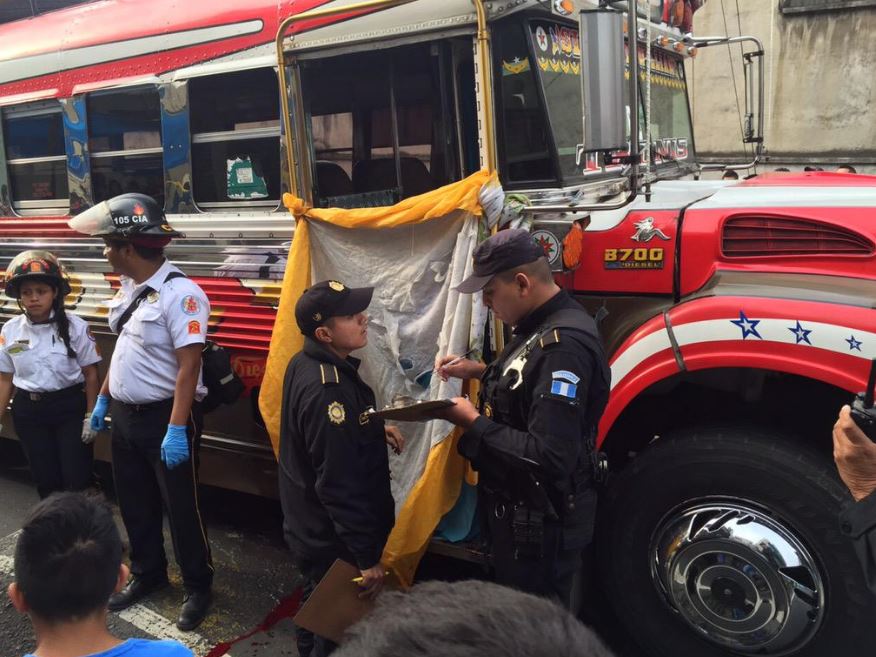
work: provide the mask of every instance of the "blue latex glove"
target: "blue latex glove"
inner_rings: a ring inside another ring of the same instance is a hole
[[[168,468],[172,469],[187,461],[190,457],[187,439],[186,426],[169,424],[164,438],[161,445],[161,458]]]
[[[107,429],[105,417],[109,408],[110,399],[108,395],[98,394],[90,419],[90,425],[92,430],[97,431],[103,431]]]

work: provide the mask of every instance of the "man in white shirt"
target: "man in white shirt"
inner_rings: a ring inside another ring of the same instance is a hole
[[[131,581],[109,600],[110,611],[125,609],[168,583],[162,529],[162,503],[167,508],[176,559],[182,573],[186,594],[177,624],[181,630],[190,631],[202,622],[210,605],[213,570],[209,545],[198,505],[197,476],[197,449],[202,428],[200,402],[207,392],[201,378],[201,354],[205,342],[210,309],[208,299],[200,287],[164,258],[163,247],[180,234],[167,224],[163,211],[152,198],[139,194],[123,194],[100,204],[70,220],[70,226],[79,232],[104,238],[104,254],[115,272],[121,273],[121,289],[109,303],[109,326],[118,336],[108,372],[92,417],[92,427],[102,430],[107,409],[111,402],[113,467],[117,496],[131,547]]]

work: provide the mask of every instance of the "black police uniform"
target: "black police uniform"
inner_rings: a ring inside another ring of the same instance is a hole
[[[305,578],[305,600],[336,558],[344,559],[364,570],[377,564],[394,521],[394,504],[390,489],[388,458],[383,421],[365,416],[365,411],[375,406],[374,394],[358,375],[359,360],[352,357],[342,359],[312,338],[307,337],[302,351],[289,362],[284,381],[279,458],[279,488],[284,517],[284,535]],[[308,654],[312,635],[299,630],[299,653]],[[317,638],[317,654],[324,654],[331,644],[320,648],[321,639]]]
[[[867,584],[871,591],[876,595],[876,491],[865,498],[847,507],[841,515],[841,531],[853,540],[856,552],[864,573]]]
[[[461,438],[457,449],[478,469],[481,507],[491,544],[497,582],[556,599],[569,606],[574,573],[580,567],[582,551],[592,540],[597,498],[593,478],[593,451],[597,425],[608,398],[610,373],[593,318],[563,290],[521,321],[504,351],[487,369],[482,378],[480,416]],[[525,361],[519,373],[504,371],[516,359]]]

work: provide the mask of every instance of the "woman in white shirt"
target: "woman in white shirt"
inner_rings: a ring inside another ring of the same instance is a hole
[[[22,313],[5,323],[0,331],[0,419],[15,389],[12,413],[13,425],[26,453],[41,499],[58,490],[83,490],[92,484],[93,441],[97,433],[91,429],[89,420],[99,387],[97,363],[101,360],[86,321],[65,311],[64,298],[71,290],[58,259],[47,251],[31,250],[20,253],[12,260],[5,274],[6,295],[16,300]]]

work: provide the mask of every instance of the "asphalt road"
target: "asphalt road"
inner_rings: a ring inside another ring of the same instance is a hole
[[[298,574],[290,564],[281,534],[281,514],[278,502],[206,487],[202,492],[202,508],[207,524],[216,569],[213,612],[194,633],[180,633],[174,626],[183,594],[178,570],[173,560],[170,538],[166,533],[166,545],[171,563],[169,574],[172,586],[143,603],[118,614],[110,614],[109,624],[114,633],[121,638],[175,638],[189,645],[197,655],[204,655],[217,644],[242,636],[257,627],[282,599],[292,594],[299,584]],[[0,631],[0,655],[11,657],[29,652],[34,646],[29,623],[13,609],[4,593],[11,579],[16,533],[29,509],[38,499],[25,461],[17,443],[0,440]],[[289,657],[297,655],[291,621],[281,621],[270,632],[258,634],[230,649],[231,657]],[[97,473],[107,475],[100,467]]]
[[[218,644],[232,640],[254,630],[282,601],[296,591],[300,577],[291,565],[281,535],[281,512],[277,501],[202,486],[201,507],[207,524],[216,572],[212,613],[194,633],[180,633],[174,626],[183,594],[178,570],[173,562],[170,537],[166,531],[165,543],[171,565],[169,572],[172,585],[146,601],[118,614],[109,614],[109,626],[119,638],[174,638],[188,645],[198,657],[204,657]],[[9,657],[26,654],[35,647],[29,623],[13,609],[4,593],[11,579],[16,533],[31,506],[38,501],[25,460],[17,443],[0,439],[0,627],[0,656]],[[231,647],[227,654],[231,657],[292,657],[297,655],[292,622],[284,618],[269,631],[259,632]],[[427,554],[418,572],[418,579],[463,579],[484,576],[480,567]],[[597,596],[591,602],[592,620],[600,633],[612,643],[618,657],[647,657],[628,645],[628,638],[604,612],[604,605]],[[98,463],[97,473],[112,498],[108,466]]]

